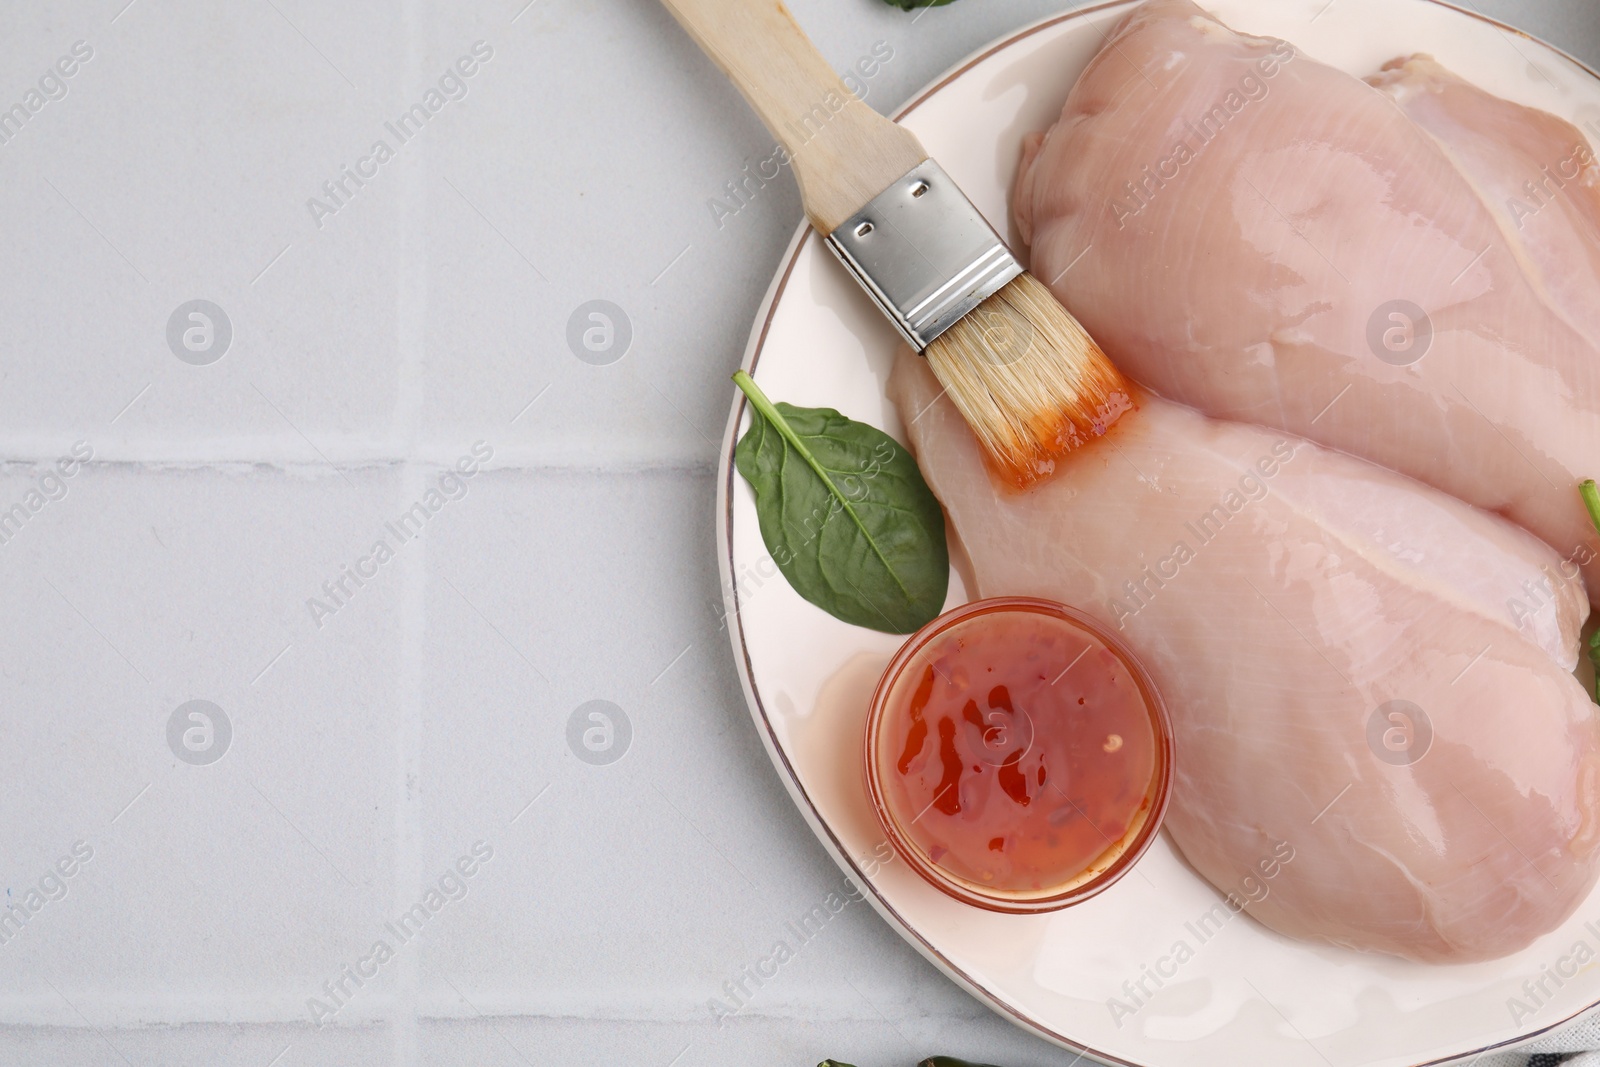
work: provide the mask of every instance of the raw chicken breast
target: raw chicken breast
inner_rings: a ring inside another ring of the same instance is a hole
[[[1582,567],[1594,596],[1600,596],[1600,544],[1581,506],[1575,482],[1600,471],[1600,266],[1593,226],[1568,227],[1568,220],[1593,214],[1593,187],[1600,174],[1573,127],[1454,85],[1432,65],[1415,64],[1384,80],[1387,93],[1298,53],[1287,42],[1237,35],[1186,0],[1152,0],[1135,10],[1074,86],[1058,124],[1026,147],[1013,208],[1033,251],[1032,265],[1124,371],[1164,395],[1214,415],[1282,428],[1391,467],[1528,527]],[[1515,219],[1501,197],[1567,162],[1579,175],[1549,192],[1538,215]]]
[[[1386,64],[1382,73],[1366,80],[1395,99],[1410,118],[1436,139],[1497,218],[1510,249],[1520,255],[1529,281],[1542,291],[1546,302],[1587,338],[1600,338],[1600,168],[1582,131],[1553,115],[1500,99],[1460,79],[1428,56],[1418,55]]]
[[[1555,552],[1515,525],[1382,468],[1260,427],[1209,420],[1191,410],[1148,396],[1103,439],[1069,457],[1052,482],[1022,494],[992,481],[973,436],[923,361],[906,353],[895,367],[889,390],[910,429],[912,448],[970,557],[981,596],[1036,595],[1074,605],[1123,635],[1166,698],[1175,728],[1176,777],[1165,825],[1191,865],[1219,890],[1244,896],[1285,842],[1294,852],[1248,912],[1285,935],[1435,962],[1481,960],[1514,952],[1566,919],[1595,884],[1600,830],[1600,732],[1589,696],[1568,671],[1588,605],[1578,581],[1549,580],[1560,564]],[[1507,605],[1526,587],[1548,589],[1541,626],[1521,629]]]

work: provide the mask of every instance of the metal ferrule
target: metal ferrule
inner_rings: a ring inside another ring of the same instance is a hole
[[[824,238],[826,243],[877,302],[909,343],[920,352],[946,330],[1020,274],[1024,269],[974,206],[936,162],[930,159],[913,168]]]

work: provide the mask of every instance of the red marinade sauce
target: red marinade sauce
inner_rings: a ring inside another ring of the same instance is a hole
[[[902,833],[934,864],[955,877],[1002,893],[1046,890],[1071,882],[1121,841],[1150,803],[1157,777],[1157,727],[1143,690],[1121,658],[1090,632],[1062,618],[1033,612],[998,611],[974,615],[932,638],[905,667],[884,711],[878,756],[886,800]]]

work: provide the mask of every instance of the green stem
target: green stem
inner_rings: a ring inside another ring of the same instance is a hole
[[[1579,491],[1593,526],[1600,534],[1600,490],[1593,479],[1586,479],[1579,483]],[[1590,635],[1588,643],[1588,658],[1595,672],[1594,692],[1593,697],[1596,703],[1600,705],[1600,629]]]
[[[1586,479],[1579,483],[1579,490],[1592,524],[1600,534],[1600,490],[1593,479]]]
[[[742,369],[732,374],[732,381],[745,395],[756,410],[804,460],[832,494],[872,548],[874,553],[908,602],[912,600],[911,594],[879,547],[876,540],[856,512],[851,502],[836,485],[829,473],[815,457],[771,401],[748,374]]]
[[[1587,655],[1593,669],[1595,677],[1593,698],[1596,704],[1600,704],[1600,629],[1597,629],[1589,638]]]

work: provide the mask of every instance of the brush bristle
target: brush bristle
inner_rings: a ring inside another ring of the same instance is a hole
[[[1043,284],[1026,272],[1016,278],[936,339],[924,352],[931,368],[984,447],[998,471],[1020,489],[1050,475],[1061,456],[1104,434],[1123,413],[1133,408],[1133,389],[1082,327]]]

